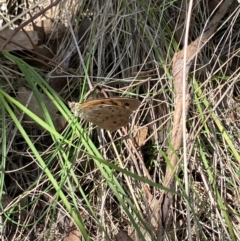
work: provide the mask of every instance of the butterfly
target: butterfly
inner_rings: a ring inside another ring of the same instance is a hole
[[[129,122],[129,118],[132,113],[139,107],[141,103],[138,99],[121,97],[114,97],[110,98],[93,99],[82,103],[74,102],[67,102],[70,108],[74,115],[92,123],[98,126],[103,129],[111,131],[119,129],[121,126],[125,126]]]

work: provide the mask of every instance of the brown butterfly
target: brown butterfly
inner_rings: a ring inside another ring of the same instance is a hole
[[[74,115],[92,123],[104,129],[111,131],[119,129],[121,126],[125,126],[129,122],[129,118],[132,113],[139,107],[141,103],[138,99],[121,97],[114,97],[110,98],[93,99],[82,103],[72,102],[68,103],[70,108]]]

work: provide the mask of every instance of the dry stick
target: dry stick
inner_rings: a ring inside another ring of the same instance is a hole
[[[33,20],[40,16],[48,10],[54,6],[55,6],[62,0],[56,0],[56,1],[52,3],[48,6],[45,8],[41,10],[32,17],[23,23],[18,26],[18,27],[14,29],[14,31],[10,37],[6,40],[1,49],[1,53],[7,45],[17,33],[19,31],[24,27],[30,23],[34,21]]]
[[[183,107],[182,98],[185,98],[185,116],[188,113],[190,100],[190,96],[187,90],[188,82],[188,75],[192,62],[204,45],[208,42],[209,38],[213,35],[220,21],[227,11],[231,4],[232,4],[233,0],[225,0],[221,5],[213,18],[207,27],[205,33],[197,39],[188,46],[187,47],[187,51],[186,62],[184,62],[184,49],[175,54],[173,58],[173,65],[174,87],[176,95],[175,102],[175,109],[173,117],[173,127],[171,141],[171,149],[168,150],[168,157],[171,164],[167,165],[165,177],[163,182],[164,186],[170,189],[174,188],[175,180],[173,177],[177,170],[177,152],[182,145],[183,131]],[[161,237],[164,233],[164,230],[166,226],[169,214],[170,206],[172,202],[173,194],[171,193],[165,193],[162,200],[161,205],[161,213],[162,217],[160,221],[159,234]],[[182,81],[186,81],[185,82],[186,89],[185,90],[186,96],[183,96],[183,85]],[[183,67],[187,62],[185,76],[183,76]]]

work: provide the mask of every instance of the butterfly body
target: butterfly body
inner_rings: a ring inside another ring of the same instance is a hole
[[[112,131],[118,129],[122,126],[124,126],[129,122],[129,118],[132,113],[139,107],[141,103],[138,99],[121,97],[112,97],[114,98],[109,98],[95,99],[91,100],[81,103],[73,102],[69,102],[69,106],[74,115],[79,117],[92,123],[104,129]]]

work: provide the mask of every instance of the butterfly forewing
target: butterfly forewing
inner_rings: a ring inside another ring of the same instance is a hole
[[[116,97],[112,98],[109,98],[95,99],[84,102],[81,105],[82,109],[86,108],[85,107],[98,105],[102,104],[106,105],[117,106],[122,107],[128,109],[132,111],[134,111],[139,107],[141,103],[138,99],[121,97]]]
[[[107,98],[90,100],[85,102],[81,104],[73,102],[69,102],[69,105],[74,115],[78,116],[83,119],[93,123],[104,129],[110,130],[114,130],[118,129],[122,126],[124,126],[129,122],[129,118],[133,111],[139,107],[141,102],[139,100],[131,98],[116,97],[114,98]]]
[[[102,113],[96,111],[96,113],[90,113],[90,114],[87,112],[83,112],[81,116],[84,119],[104,129],[110,130],[114,130],[118,129],[122,126],[126,126],[129,121],[129,118],[131,114],[131,112],[127,112],[123,111],[121,107],[118,107],[118,113],[106,113],[109,111],[109,107],[107,106],[102,107]]]

